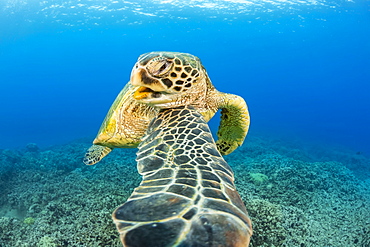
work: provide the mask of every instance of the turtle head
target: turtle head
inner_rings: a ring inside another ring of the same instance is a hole
[[[167,108],[190,104],[198,100],[207,93],[207,86],[205,78],[208,78],[206,72],[201,63],[198,57],[186,53],[170,52],[150,52],[140,56],[132,71],[131,76],[130,83],[138,88],[133,96],[138,102],[148,104],[160,108]]]

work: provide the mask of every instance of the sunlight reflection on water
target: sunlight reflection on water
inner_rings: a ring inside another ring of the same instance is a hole
[[[133,24],[140,24],[149,21],[154,18],[165,18],[176,21],[196,16],[203,17],[211,19],[228,17],[227,21],[235,20],[250,15],[275,12],[291,13],[304,8],[329,8],[333,9],[339,6],[343,3],[347,3],[352,1],[299,0],[208,0],[146,0],[142,1],[90,0],[79,0],[75,1],[55,0],[44,1],[26,0],[9,0],[3,2],[2,7],[0,4],[0,13],[4,16],[15,16],[31,22],[35,21],[60,23],[69,26],[79,26],[87,24],[102,25],[113,23],[127,22]],[[139,21],[131,19],[142,18]]]

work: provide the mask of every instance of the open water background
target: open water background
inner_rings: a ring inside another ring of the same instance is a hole
[[[252,1],[237,0],[231,1],[100,1],[94,0],[63,1],[2,0],[0,6],[0,148],[21,148],[31,142],[43,147],[65,143],[80,137],[94,137],[113,100],[129,79],[131,68],[140,54],[157,50],[188,52],[200,57],[216,87],[221,91],[239,94],[245,98],[250,108],[251,118],[250,135],[274,135],[331,145],[345,146],[364,153],[370,153],[370,96],[370,17],[368,1]],[[210,124],[216,129],[216,120]]]

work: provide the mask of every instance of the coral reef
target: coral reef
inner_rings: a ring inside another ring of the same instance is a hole
[[[367,165],[357,166],[339,162],[341,157],[351,157],[350,151],[336,156],[336,150],[333,155],[327,150],[328,155],[321,161],[314,154],[307,153],[303,147],[292,152],[287,152],[290,145],[284,146],[282,142],[271,143],[271,140],[258,138],[249,138],[249,142],[238,151],[245,155],[241,155],[237,152],[225,157],[234,170],[236,178],[236,184],[249,211],[253,222],[255,232],[250,246],[370,246],[370,239],[367,234],[370,230],[370,191],[369,187],[370,177],[370,171],[362,168]],[[268,176],[268,182],[260,183],[251,183],[250,176],[250,171]],[[328,161],[327,157],[337,157],[332,161]],[[355,169],[362,169],[360,177]],[[370,160],[363,157],[364,164]],[[351,160],[346,158],[344,162]],[[356,153],[351,154],[356,157]]]
[[[253,222],[254,232],[250,246],[296,246],[300,247],[317,246],[370,246],[370,160],[362,154],[326,149],[312,148],[264,138],[251,136],[241,148],[226,158],[235,173],[237,187],[245,203]],[[0,201],[0,247],[53,246],[84,246],[88,247],[101,246],[121,246],[116,229],[111,219],[111,215],[114,209],[125,201],[141,180],[136,170],[135,149],[117,149],[96,166],[85,166],[82,162],[83,155],[90,143],[81,140],[66,145],[50,148],[46,150],[26,148],[22,150],[0,150]]]
[[[37,144],[35,143],[30,143],[26,145],[26,151],[31,152],[38,152],[39,150],[39,148]]]

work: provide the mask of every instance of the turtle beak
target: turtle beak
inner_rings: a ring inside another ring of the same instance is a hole
[[[153,98],[158,98],[164,90],[159,81],[159,80],[148,75],[147,71],[143,68],[138,67],[140,68],[135,68],[133,69],[131,74],[130,83],[135,86],[139,86],[139,88],[135,91],[134,96],[133,94],[134,99],[139,100]]]
[[[155,92],[154,91],[147,87],[145,87],[142,85],[146,83],[142,81],[142,74],[146,72],[141,68],[136,68],[134,67],[131,74],[130,83],[135,86],[139,86],[139,87],[135,92],[133,96],[135,100],[140,100],[148,97],[151,92]]]
[[[141,76],[143,69],[139,68],[139,69],[134,68],[131,73],[130,79],[130,83],[135,86],[140,86],[144,83],[142,81],[142,76]]]

